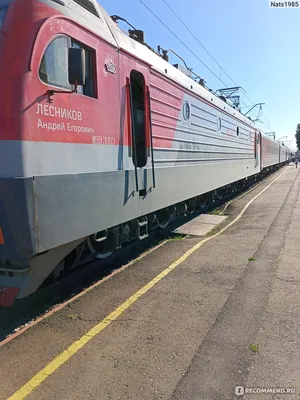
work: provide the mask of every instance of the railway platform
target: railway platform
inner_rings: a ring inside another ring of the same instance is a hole
[[[300,222],[300,171],[291,165],[283,168],[271,175],[254,188],[231,203],[224,212],[227,218],[218,228],[206,236],[176,237],[162,244],[24,333],[0,347],[0,399],[73,400],[118,400],[148,400],[165,399],[180,400],[285,399],[292,400],[300,398],[300,295],[300,264],[299,260]]]

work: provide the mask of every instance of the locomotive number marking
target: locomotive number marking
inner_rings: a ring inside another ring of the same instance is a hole
[[[93,143],[94,144],[112,145],[115,145],[116,143],[116,139],[114,137],[100,136],[94,136],[92,137]]]

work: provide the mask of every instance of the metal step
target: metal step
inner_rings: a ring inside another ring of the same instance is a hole
[[[147,217],[142,217],[139,219],[137,219],[138,227],[138,234],[139,240],[142,240],[148,237],[148,222]]]

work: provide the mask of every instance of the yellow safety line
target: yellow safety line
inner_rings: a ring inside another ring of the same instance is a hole
[[[146,293],[155,285],[165,277],[179,265],[185,261],[190,256],[204,244],[210,240],[218,236],[240,219],[246,210],[251,204],[255,200],[263,193],[278,179],[283,175],[287,169],[286,169],[258,194],[247,203],[243,209],[235,219],[217,233],[200,241],[183,255],[164,270],[122,304],[78,340],[76,341],[54,359],[8,399],[9,400],[20,400],[25,398],[31,393],[60,367],[82,348],[92,339],[121,315],[134,303],[142,296]]]

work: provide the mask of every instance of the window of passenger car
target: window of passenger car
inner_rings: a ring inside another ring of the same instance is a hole
[[[95,52],[82,44],[66,36],[59,36],[50,43],[45,52],[42,59],[39,71],[40,78],[44,83],[64,89],[72,90],[72,88],[68,81],[68,49],[71,47],[84,49],[86,57],[86,81],[84,85],[77,88],[77,92],[86,96],[92,97],[96,97],[94,65],[95,56]]]

